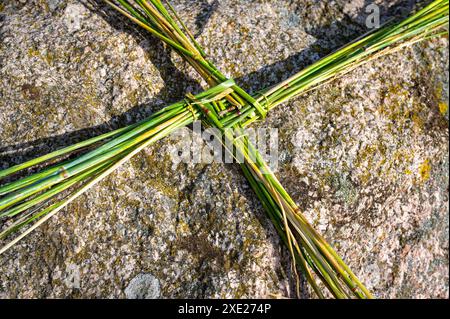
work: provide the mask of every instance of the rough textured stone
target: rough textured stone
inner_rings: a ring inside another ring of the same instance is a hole
[[[311,221],[336,248],[349,265],[376,296],[389,298],[448,297],[448,208],[448,39],[440,39],[419,44],[355,70],[343,78],[293,100],[276,109],[260,127],[274,127],[280,130],[280,164],[278,176]],[[248,297],[293,296],[294,283],[291,279],[288,253],[281,247],[276,233],[238,168],[230,164],[172,164],[169,154],[175,140],[165,139],[144,151],[0,258],[0,297],[153,297]],[[0,167],[5,167],[140,119],[189,92],[199,92],[203,83],[195,73],[155,39],[133,28],[110,11],[91,11],[88,1],[35,0],[22,2],[6,0],[0,6]],[[366,31],[364,7],[371,1],[260,1],[198,1],[178,0],[173,3],[218,67],[252,92],[278,82]],[[382,9],[383,20],[395,14],[406,14],[414,5],[414,1],[376,1]],[[141,290],[148,284],[155,289],[150,294]]]
[[[133,278],[125,290],[125,294],[128,299],[156,299],[160,297],[160,287],[158,279],[150,274],[140,274],[134,278]]]

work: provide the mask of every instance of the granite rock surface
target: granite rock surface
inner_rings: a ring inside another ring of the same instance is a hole
[[[340,79],[294,99],[274,110],[259,128],[277,128],[279,133],[279,163],[277,175],[311,222],[332,243],[343,258],[372,292],[380,298],[448,298],[449,250],[448,38],[417,44],[355,70]],[[294,297],[295,282],[292,278],[289,256],[238,167],[232,164],[173,164],[170,153],[177,140],[169,137],[146,149],[0,258],[0,298],[90,298],[135,298]],[[191,68],[156,40],[95,1],[79,0],[41,0],[19,1],[8,0],[0,2],[0,169],[139,120],[190,92],[199,92],[204,84]],[[252,93],[280,81],[367,31],[365,7],[373,1],[172,0],[174,5],[218,68]],[[416,6],[415,1],[374,1],[381,8],[382,22],[393,16],[404,16]],[[309,289],[302,284],[302,297],[311,297]]]

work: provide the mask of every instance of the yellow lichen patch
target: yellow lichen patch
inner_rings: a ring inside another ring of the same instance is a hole
[[[440,102],[438,105],[440,113],[443,115],[445,115],[447,113],[448,109],[448,104],[444,102]]]
[[[425,121],[423,117],[417,113],[413,113],[411,117],[411,119],[414,124],[414,128],[419,130],[423,130],[423,129],[425,125]]]
[[[43,60],[49,65],[51,65],[53,62],[55,57],[54,54],[50,53],[43,54],[36,48],[30,47],[32,48],[29,48],[27,53],[30,58],[35,57],[41,58]]]
[[[431,168],[430,160],[428,159],[426,159],[419,167],[419,174],[422,182],[424,182],[428,180],[430,178]]]
[[[178,226],[177,233],[187,235],[185,234],[189,234],[190,229],[188,224],[182,220],[180,219],[177,226]]]
[[[39,50],[38,50],[34,48],[29,48],[28,51],[28,55],[31,57],[39,57],[40,55],[40,54]]]
[[[44,59],[47,63],[48,65],[52,65],[55,57],[54,56],[52,53],[47,53],[44,58]]]
[[[50,9],[46,0],[40,0],[39,3],[43,9],[47,12],[51,11],[50,10]]]
[[[140,74],[134,74],[133,76],[135,80],[139,82],[143,81],[143,76]]]
[[[441,83],[439,83],[436,88],[435,91],[435,95],[438,101],[442,101],[438,103],[438,107],[441,114],[444,115],[447,113],[448,109],[448,103],[444,102],[443,99],[444,99],[443,92],[443,84]]]
[[[441,99],[443,94],[443,84],[441,83],[439,83],[436,88],[435,91],[435,96],[438,98],[436,99]]]

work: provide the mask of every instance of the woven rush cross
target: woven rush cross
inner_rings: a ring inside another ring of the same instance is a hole
[[[445,27],[448,23],[448,1],[437,0],[401,22],[384,26],[358,39],[308,67],[275,86],[261,90],[256,96],[250,95],[233,81],[225,76],[208,60],[205,52],[191,34],[170,3],[157,0],[117,1],[103,0],[113,8],[169,45],[202,76],[210,88],[199,94],[187,93],[184,99],[162,109],[141,122],[98,136],[1,171],[0,179],[5,178],[34,166],[48,163],[88,147],[89,151],[72,159],[49,165],[40,171],[12,181],[0,186],[0,217],[8,218],[8,224],[0,234],[0,239],[21,232],[0,250],[0,254],[11,248],[19,241],[147,146],[198,119],[209,126],[217,128],[223,133],[223,143],[233,145],[232,154],[244,158],[241,168],[291,254],[293,262],[302,272],[319,298],[333,296],[337,298],[372,298],[371,294],[321,235],[312,227],[256,149],[249,141],[243,129],[256,121],[264,119],[269,111],[291,98],[316,88],[345,74],[357,67],[383,55],[394,52],[417,42],[447,34]]]

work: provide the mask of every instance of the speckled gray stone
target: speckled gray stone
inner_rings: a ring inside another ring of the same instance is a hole
[[[150,274],[140,274],[133,278],[130,282],[126,288],[125,291],[126,298],[131,299],[157,299],[161,297],[160,293],[160,286],[159,282],[157,278]]]
[[[419,44],[355,70],[343,78],[284,104],[272,112],[260,127],[280,128],[280,165],[277,175],[311,222],[336,248],[338,252],[373,293],[380,298],[448,298],[448,236],[448,39],[438,39]],[[122,298],[144,294],[127,292],[141,274],[150,274],[159,281],[160,292],[151,296],[168,298],[185,297],[190,298],[295,296],[287,250],[281,247],[277,234],[238,168],[231,164],[172,164],[169,155],[176,140],[166,139],[145,150],[0,258],[0,297]],[[143,118],[164,105],[182,98],[186,92],[199,92],[204,84],[193,70],[151,36],[137,31],[110,11],[91,11],[87,1],[7,0],[0,3],[0,168],[8,166]],[[365,32],[364,9],[368,1],[303,1],[175,0],[174,4],[217,66],[251,92],[276,83]],[[415,1],[375,1],[380,5],[384,20],[395,14],[406,14]],[[302,285],[303,298],[310,296],[308,288]]]

